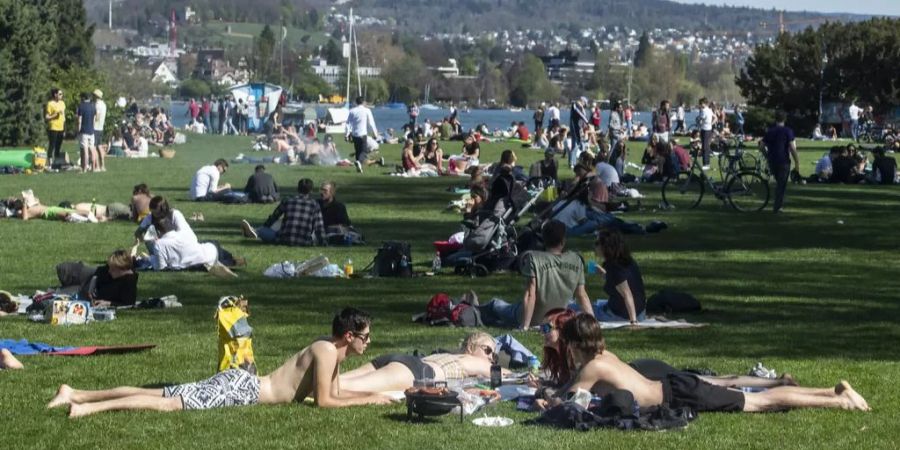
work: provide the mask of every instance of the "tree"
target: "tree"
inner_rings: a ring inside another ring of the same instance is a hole
[[[254,56],[254,64],[255,78],[262,81],[273,82],[277,82],[278,77],[273,58],[276,41],[275,35],[268,23],[262,30],[255,43],[256,54]]]
[[[211,88],[209,84],[203,80],[190,78],[183,81],[180,87],[180,93],[183,98],[193,98],[198,99],[202,97],[209,97],[211,93]]]
[[[540,59],[533,55],[527,54],[511,67],[509,75],[510,83],[510,103],[516,106],[525,107],[529,104],[544,100],[552,100],[559,96],[558,88],[550,82],[545,67]]]
[[[339,65],[343,64],[344,57],[341,49],[334,39],[329,39],[325,47],[324,52],[324,57],[329,65]]]
[[[640,37],[638,47],[634,55],[634,66],[637,68],[645,67],[653,59],[653,47],[649,40],[649,35],[645,30]]]
[[[409,102],[419,99],[421,86],[423,86],[427,76],[427,70],[422,60],[416,55],[411,55],[407,54],[402,58],[389,64],[382,73],[382,77],[388,85],[390,99],[394,101]]]
[[[293,94],[305,101],[316,101],[320,95],[327,96],[331,94],[334,90],[328,83],[314,72],[308,60],[300,57],[293,73]]]
[[[19,0],[0,0],[0,43],[0,83],[4,97],[0,104],[0,146],[11,146],[36,144],[44,140],[44,124],[42,110],[48,98],[48,56],[55,41],[53,29],[40,20],[40,8]]]
[[[37,3],[45,8],[53,8],[48,12],[53,21],[56,32],[54,42],[54,48],[51,52],[50,59],[54,65],[65,70],[75,67],[91,67],[93,63],[94,47],[92,40],[94,25],[87,25],[87,15],[84,7],[83,0],[56,0],[48,3],[43,0]],[[41,38],[46,39],[46,35]]]

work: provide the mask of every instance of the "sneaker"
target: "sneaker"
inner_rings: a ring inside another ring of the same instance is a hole
[[[255,230],[248,221],[242,219],[241,226],[243,236],[247,238],[258,239],[258,235]]]
[[[706,171],[710,170],[710,166],[708,165],[704,165],[703,167],[702,165],[702,170]]]
[[[239,161],[243,159],[244,158],[244,154],[243,153],[239,153],[234,159]]]
[[[775,370],[764,367],[760,361],[750,369],[748,375],[762,378],[773,379],[778,378]]]
[[[380,157],[379,162],[378,161],[379,166],[385,166],[385,161],[384,157]]]
[[[232,271],[227,267],[217,262],[208,268],[208,271],[210,274],[219,278],[236,278],[239,276]]]
[[[360,161],[354,161],[354,165],[358,173],[362,173],[363,171],[362,165]]]

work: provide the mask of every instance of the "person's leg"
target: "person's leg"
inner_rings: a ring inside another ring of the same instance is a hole
[[[24,369],[24,365],[7,349],[0,349],[0,370],[5,369]]]
[[[67,385],[61,385],[53,399],[47,404],[47,408],[53,408],[72,403],[89,403],[105,401],[133,396],[153,396],[162,398],[163,393],[163,389],[150,389],[124,386],[106,390],[101,390],[95,391],[74,389]]]
[[[700,131],[701,137],[702,149],[703,167],[709,166],[710,162],[710,143],[712,131],[702,130]]]
[[[492,326],[516,328],[519,324],[519,311],[522,303],[511,304],[501,299],[492,299],[488,304],[477,306],[482,317],[483,323],[487,326]]]
[[[842,381],[832,389],[803,388],[799,387],[782,387],[774,388],[758,393],[744,393],[744,412],[758,412],[775,411],[790,408],[836,408],[867,411],[871,410],[864,398],[860,395],[845,381]]]
[[[859,124],[858,120],[851,120],[850,126],[851,130],[851,134],[854,141],[859,142]]]
[[[750,376],[734,375],[712,376],[699,376],[700,379],[710,384],[718,386],[737,388],[743,387],[760,388],[770,388],[796,386],[796,382],[790,374],[785,373],[781,377],[773,379]],[[833,392],[830,388],[825,390]]]
[[[791,166],[783,164],[773,164],[771,167],[776,183],[775,196],[773,206],[773,212],[780,212],[782,208]]]
[[[374,365],[370,362],[350,371],[344,373],[340,375],[340,379],[345,379],[353,378],[361,376],[366,375],[377,370]]]
[[[182,399],[178,397],[173,397],[167,398],[159,396],[147,395],[134,395],[115,399],[91,403],[71,403],[69,410],[69,417],[74,418],[81,417],[105,411],[120,410],[149,410],[163,412],[179,411],[183,409]]]
[[[267,227],[257,227],[255,231],[259,239],[264,242],[269,243],[274,243],[277,239],[277,232],[271,228]]]
[[[88,166],[89,154],[89,148],[86,144],[85,138],[81,135],[79,135],[80,144],[79,146],[81,162],[80,160],[81,171],[83,172],[87,171]]]
[[[342,376],[340,381],[341,389],[354,392],[373,392],[400,391],[413,386],[415,381],[413,373],[403,364],[398,362],[392,362],[377,370],[368,373],[364,375],[346,379]]]

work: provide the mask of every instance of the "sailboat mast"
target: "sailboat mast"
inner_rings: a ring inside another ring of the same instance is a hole
[[[358,90],[359,95],[362,96],[362,89],[360,69],[359,62],[358,49],[357,40],[357,36],[354,32],[353,39],[353,49],[355,56],[356,62]]]
[[[347,73],[347,80],[346,89],[345,104],[349,109],[350,101],[350,85],[351,75],[352,53],[352,49],[349,48],[353,41],[353,10],[351,7],[349,18],[349,30],[347,60],[348,58]]]

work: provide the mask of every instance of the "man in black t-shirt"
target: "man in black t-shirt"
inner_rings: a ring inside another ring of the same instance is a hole
[[[326,181],[321,184],[320,192],[321,197],[318,201],[323,217],[323,222],[326,229],[333,226],[351,227],[351,222],[347,213],[345,205],[335,199],[335,183],[332,181]]]
[[[883,148],[873,150],[875,157],[872,164],[873,181],[880,184],[894,184],[897,177],[897,163],[894,157],[886,156]]]

